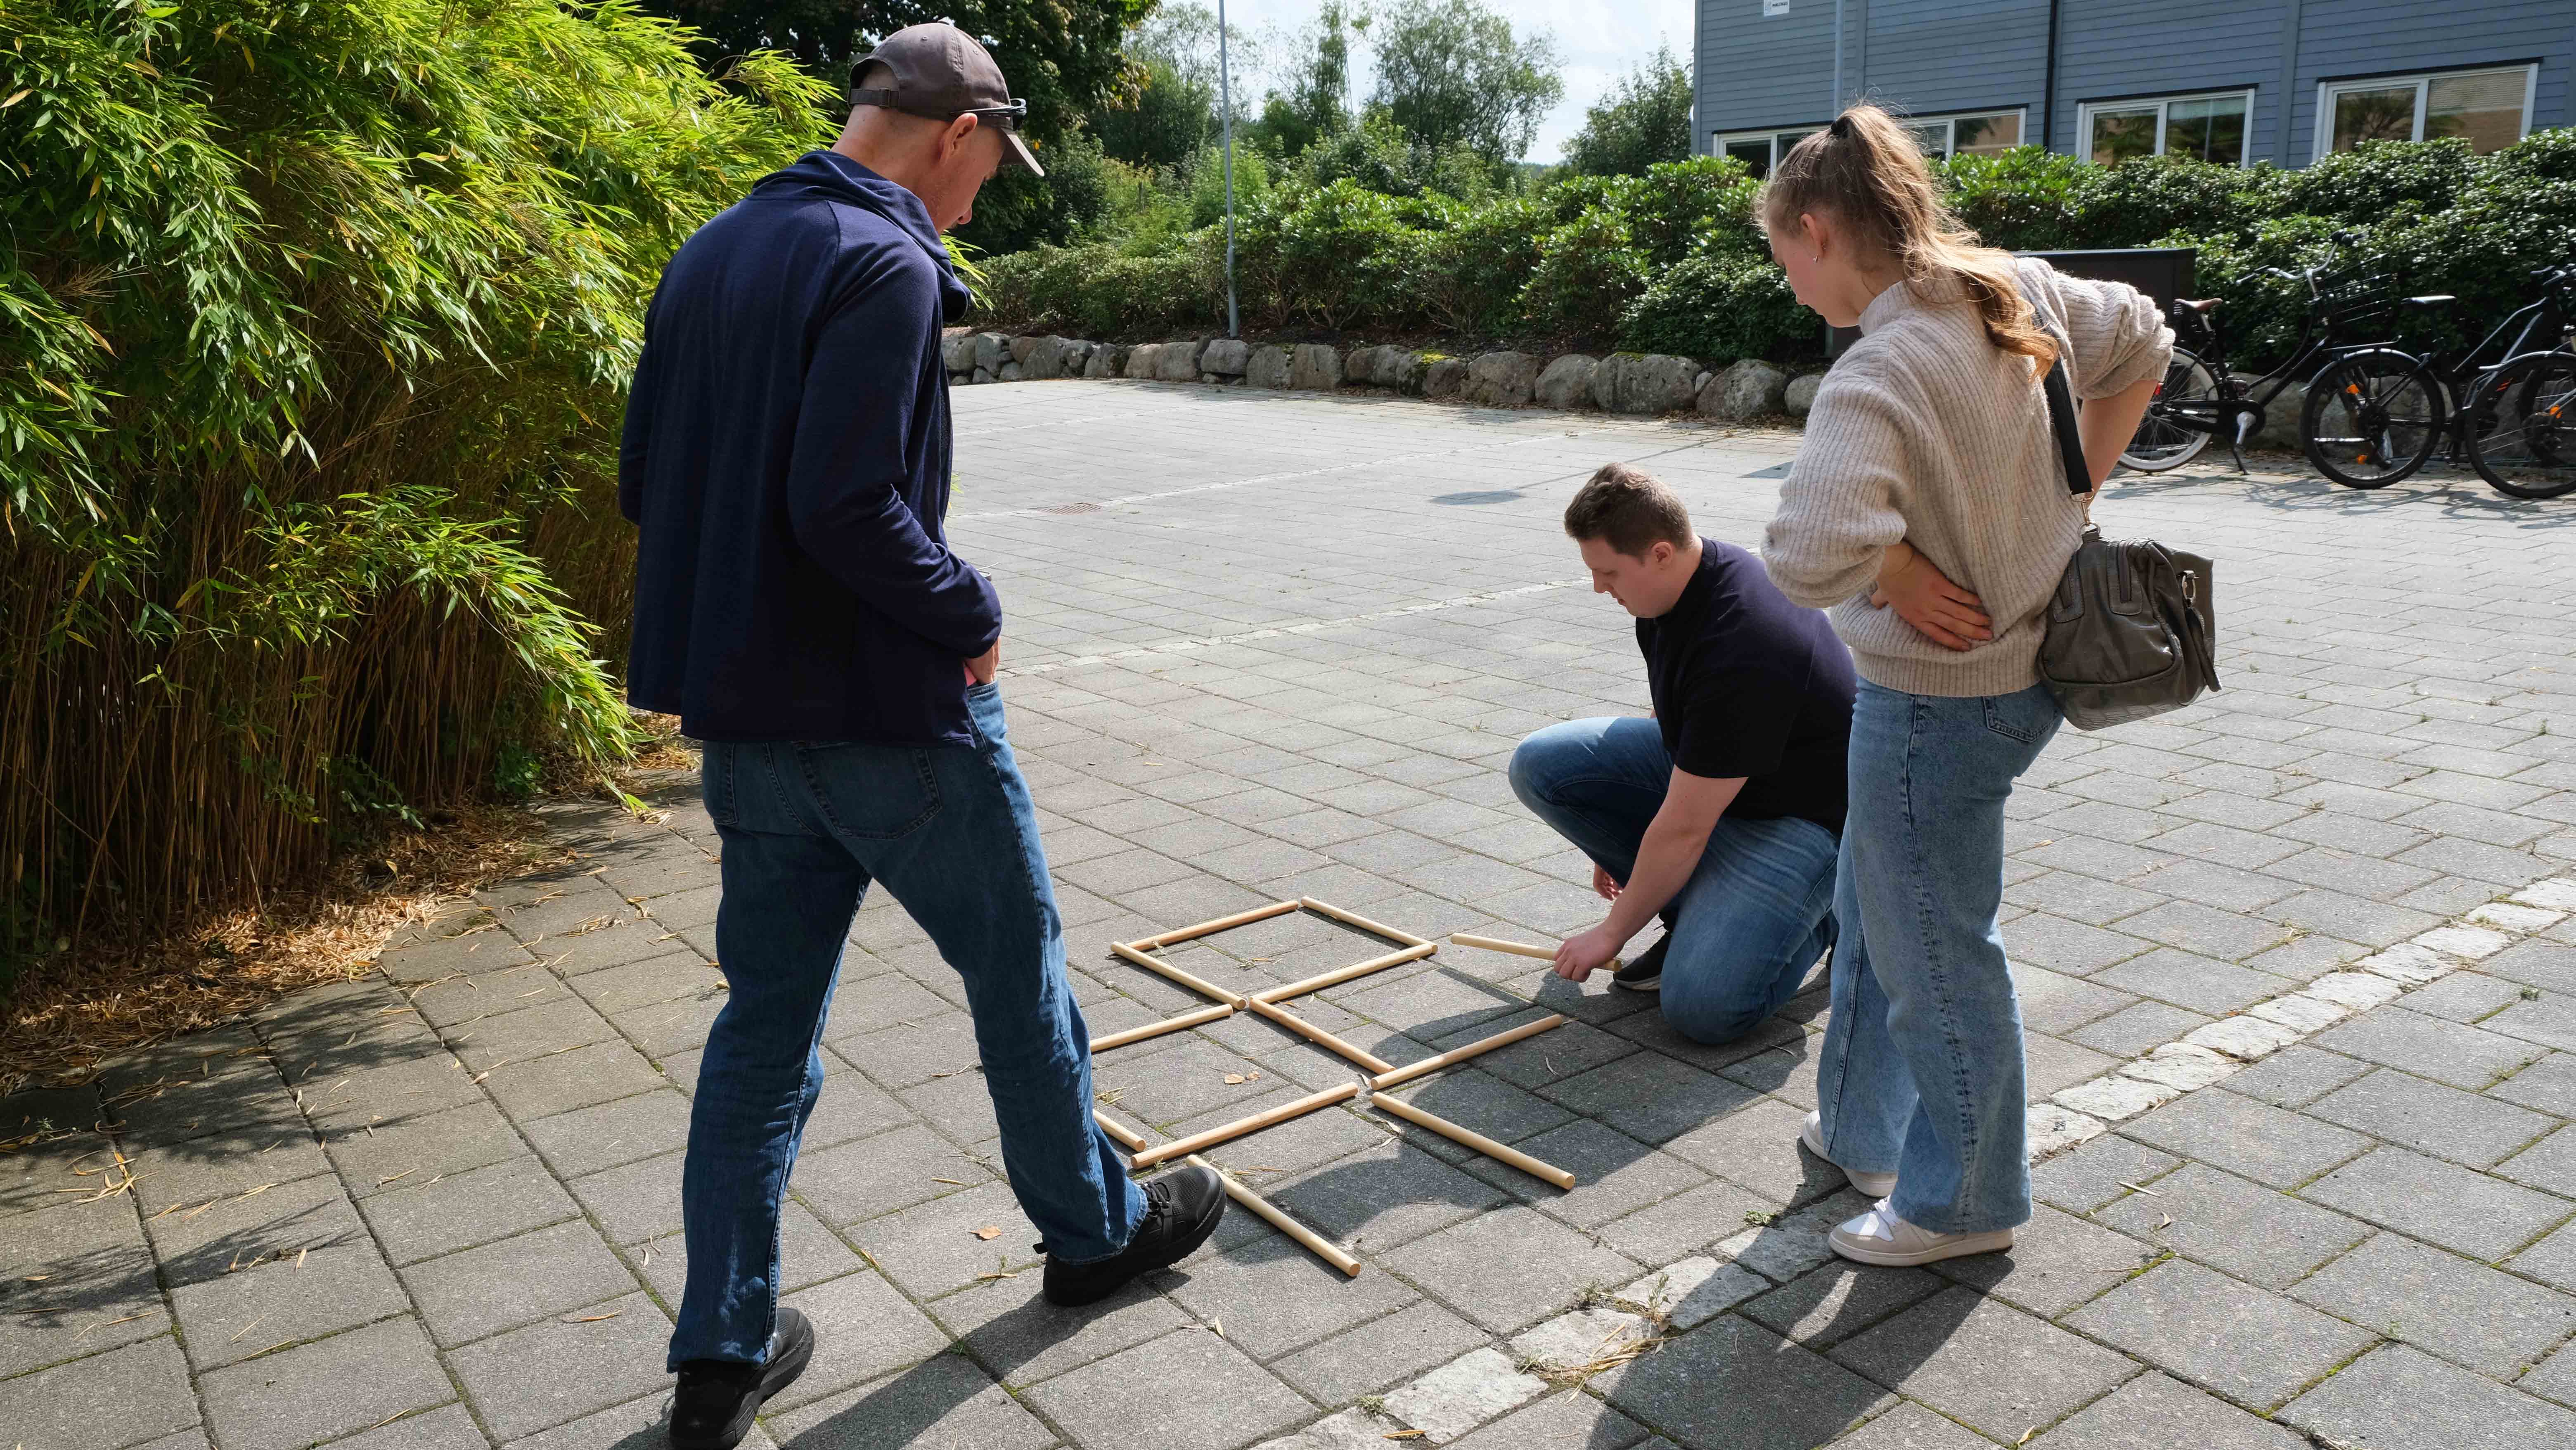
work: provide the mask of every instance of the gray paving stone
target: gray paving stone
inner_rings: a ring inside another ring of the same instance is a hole
[[[335,1178],[326,1175],[263,1188],[255,1186],[230,1196],[153,1215],[144,1223],[165,1281],[174,1287],[221,1275],[240,1262],[347,1244],[365,1245],[368,1234]]]
[[[164,1333],[169,1325],[153,1261],[131,1203],[123,1197],[65,1206],[15,1220],[0,1238],[0,1375],[12,1374]]]
[[[2354,1323],[2499,1378],[2509,1379],[2576,1330],[2576,1299],[2393,1234],[2382,1234],[2292,1288],[2291,1295]]]
[[[573,1221],[410,1266],[401,1276],[435,1342],[445,1348],[634,1291],[635,1280],[587,1223]]]
[[[532,1155],[377,1195],[361,1201],[361,1209],[390,1262],[401,1267],[476,1244],[491,1242],[575,1216],[580,1209]]]
[[[2564,1443],[2576,1435],[2576,1414],[2430,1357],[2405,1344],[2382,1346],[2282,1409],[2278,1419],[2346,1443],[2365,1443],[2373,1450],[2462,1450],[2466,1447],[2506,1447]]]
[[[172,1289],[170,1297],[189,1357],[200,1373],[294,1341],[316,1338],[406,1311],[410,1307],[397,1281],[370,1245],[353,1244],[247,1265],[222,1275]]]
[[[2475,1024],[2510,1003],[2520,999],[2521,985],[2474,971],[2461,971],[2407,993],[2406,1009],[2465,1024]]]
[[[769,1427],[782,1443],[800,1450],[949,1450],[957,1445],[979,1450],[1041,1450],[1057,1441],[1056,1435],[967,1358],[945,1353],[873,1384],[818,1401],[777,1417]]]
[[[1025,1217],[1008,1182],[995,1181],[849,1226],[849,1233],[892,1280],[917,1297],[931,1297],[977,1283],[982,1275],[1023,1271],[1043,1261],[1031,1247],[1042,1235]],[[988,1239],[980,1231],[998,1228],[999,1233]]]
[[[367,1429],[394,1415],[451,1401],[456,1395],[419,1325],[407,1317],[391,1319],[202,1375],[197,1386],[220,1450],[290,1450]]]
[[[555,1174],[570,1178],[629,1163],[686,1145],[690,1100],[666,1088],[526,1122],[521,1129]],[[841,1089],[839,1084],[832,1084],[826,1095]]]
[[[1780,1202],[1720,1178],[1680,1192],[1597,1227],[1593,1232],[1600,1243],[1644,1264],[1667,1264],[1745,1231],[1745,1227],[1779,1211]]]
[[[2560,1128],[2556,1133],[2495,1167],[2494,1171],[2503,1176],[2531,1186],[2542,1188],[2565,1198],[2576,1199],[2576,1128]]]
[[[2227,1078],[2227,1090],[2284,1108],[2300,1108],[2373,1070],[2372,1064],[2302,1044],[2294,1044]]]
[[[2293,989],[2288,981],[2261,972],[2164,946],[2094,974],[2089,980],[2096,984],[2155,999],[2198,1013],[2215,1016],[2239,1010],[2258,1001]]]
[[[1254,1174],[1250,1180],[1265,1197],[1322,1233],[1355,1249],[1382,1250],[1403,1244],[1511,1200],[1504,1190],[1458,1169],[1413,1141],[1391,1139],[1321,1166],[1281,1177]],[[1236,1165],[1247,1174],[1253,1165]]]
[[[986,1181],[993,1176],[981,1164],[923,1127],[903,1128],[841,1145],[815,1155],[801,1155],[790,1187],[828,1224],[844,1224],[909,1206]]]
[[[2576,1204],[2397,1148],[2383,1147],[2300,1190],[2303,1197],[2492,1263],[2576,1213]]]
[[[2543,993],[2537,998],[2516,1000],[2503,1011],[2478,1024],[2486,1030],[2563,1050],[2576,1050],[2576,992]]]
[[[527,1146],[507,1120],[477,1093],[475,1100],[455,1107],[390,1121],[358,1124],[325,1131],[329,1166],[336,1169],[353,1197],[361,1198],[446,1175],[461,1173],[524,1155]]]
[[[1876,1381],[2008,1444],[2036,1426],[2047,1425],[2136,1373],[2129,1360],[2009,1306],[1955,1286],[1840,1346],[1831,1357]]]
[[[1059,1376],[1027,1390],[1025,1398],[1079,1442],[1131,1446],[1138,1450],[1191,1450],[1249,1442],[1277,1432],[1313,1414],[1310,1405],[1226,1340],[1202,1328],[1184,1328]]]
[[[2558,1052],[2550,1054],[2486,1089],[2488,1096],[2539,1109],[2563,1117],[2576,1117],[2576,1053]]]
[[[1941,1275],[2047,1317],[2057,1317],[2130,1277],[2153,1258],[2156,1251],[2139,1241],[2040,1204],[2030,1222],[2021,1226],[2009,1253],[1979,1255],[1941,1262],[1933,1267]]]
[[[2105,1134],[2031,1168],[2033,1197],[2075,1213],[2088,1213],[2134,1192],[2132,1185],[2152,1183],[2184,1160],[2116,1134]]]
[[[2369,1138],[2231,1093],[2223,1085],[2194,1092],[2122,1126],[2122,1132],[2173,1154],[2205,1162],[2278,1187],[2296,1186],[2371,1147]]]
[[[2165,1375],[2151,1372],[2137,1377],[2031,1442],[2032,1450],[2168,1450],[2189,1445],[2194,1450],[2311,1450],[2307,1438],[2268,1422]]]
[[[2070,1040],[2087,1047],[2119,1057],[2138,1057],[2165,1043],[2181,1039],[2188,1032],[2214,1019],[2159,1002],[2142,1001],[2071,1033]]]
[[[2169,1260],[2066,1318],[2067,1325],[2105,1340],[2156,1366],[2247,1404],[2265,1408],[2274,1407],[2374,1342],[2377,1333],[2341,1322],[2278,1295],[2243,1284],[2182,1260]]]
[[[1946,1281],[1923,1269],[1866,1267],[1837,1260],[1741,1306],[1745,1316],[1808,1348],[1823,1351],[1941,1289]]]
[[[1710,1119],[1667,1143],[1666,1151],[1697,1164],[1782,1205],[1802,1205],[1836,1192],[1847,1180],[1842,1169],[1806,1150],[1799,1142],[1805,1112],[1775,1099],[1764,1098]]]
[[[1281,1234],[1271,1233],[1211,1254],[1204,1250],[1186,1260],[1160,1282],[1174,1300],[1202,1320],[1223,1324],[1228,1341],[1264,1362],[1332,1334],[1344,1324],[1406,1305],[1417,1297],[1411,1288],[1391,1275],[1365,1273],[1348,1279]]]
[[[950,1341],[945,1333],[879,1274],[859,1271],[785,1295],[780,1303],[800,1309],[813,1323],[818,1341],[814,1357],[804,1375],[769,1402],[768,1412],[784,1410],[876,1378],[902,1366],[917,1363],[946,1349]]]
[[[925,1310],[974,1357],[1016,1390],[1153,1339],[1193,1322],[1172,1300],[1145,1283],[1135,1282],[1100,1303],[1069,1309],[1048,1304],[1040,1294],[1039,1275],[1025,1274],[985,1281],[928,1302]]]
[[[1436,1367],[1486,1342],[1485,1334],[1439,1304],[1424,1299],[1272,1362],[1271,1368],[1291,1385],[1325,1406],[1340,1406]]]
[[[2553,1127],[2552,1118],[2390,1069],[2381,1069],[2308,1106],[2308,1115],[2361,1131],[2414,1150],[2478,1168],[2491,1168]]]
[[[2399,1009],[2371,1011],[2319,1034],[2312,1042],[2318,1047],[2398,1068],[2473,1092],[2541,1057],[2544,1048],[2479,1029]]]
[[[332,1450],[489,1450],[490,1443],[462,1403],[452,1403],[435,1408],[406,1414],[392,1422],[331,1443]]]
[[[2099,1220],[2150,1243],[2171,1248],[2192,1259],[2266,1287],[2284,1288],[2369,1236],[2370,1226],[2280,1192],[2195,1163],[2153,1184],[2154,1194],[2132,1194],[2096,1212]]]
[[[1587,1287],[1614,1288],[1635,1278],[1640,1266],[1623,1256],[1595,1244],[1583,1234],[1525,1207],[1500,1207],[1384,1254],[1381,1262],[1490,1331],[1507,1336],[1573,1305]],[[1519,1266],[1513,1275],[1495,1275],[1492,1265],[1507,1262]]]
[[[505,1442],[632,1399],[669,1384],[663,1364],[672,1325],[644,1294],[637,1293],[569,1315],[549,1317],[527,1327],[472,1343],[447,1355],[445,1360],[495,1439]]]
[[[1551,1216],[1588,1230],[1706,1182],[1708,1174],[1674,1155],[1647,1148],[1589,1119],[1580,1119],[1525,1141],[1523,1150],[1574,1175],[1577,1181],[1573,1189],[1563,1190],[1520,1170],[1468,1151],[1456,1158],[1465,1171],[1499,1186]]]
[[[1825,1442],[1886,1399],[1878,1386],[1754,1323],[1724,1315],[1591,1382],[1612,1404],[1695,1450],[1801,1450]],[[1709,1385],[1728,1385],[1728,1394],[1710,1394]]]
[[[1847,1436],[1832,1442],[1837,1450],[1985,1450],[1994,1443],[1913,1402],[1899,1400],[1894,1407]]]
[[[523,1122],[617,1099],[666,1085],[660,1075],[623,1040],[594,1043],[574,1050],[505,1064],[492,1070],[482,1085],[514,1120]]]
[[[1648,1437],[1648,1430],[1589,1396],[1575,1391],[1549,1396],[1451,1443],[1463,1450],[1625,1450]]]
[[[187,1365],[174,1340],[163,1335],[123,1348],[78,1358],[6,1383],[0,1398],[0,1433],[15,1445],[76,1450],[112,1450],[198,1423],[198,1405],[190,1390]]]

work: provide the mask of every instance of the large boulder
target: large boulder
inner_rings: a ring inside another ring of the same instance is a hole
[[[1068,349],[1080,346],[1060,336],[1051,335],[1037,339],[1019,360],[1023,377],[1035,380],[1054,379],[1065,375]]]
[[[1462,358],[1425,356],[1420,359],[1424,365],[1421,393],[1425,398],[1446,399],[1462,396],[1466,390],[1470,372],[1470,362]]]
[[[1284,389],[1291,385],[1292,355],[1288,347],[1277,345],[1254,347],[1247,362],[1245,376],[1248,384],[1254,387]]]
[[[1001,366],[1010,361],[1010,338],[998,333],[980,332],[975,335],[975,366],[980,370],[998,373]]]
[[[1158,355],[1156,376],[1162,381],[1183,382],[1196,382],[1199,377],[1198,356],[1204,345],[1200,340],[1190,339],[1167,342],[1161,345]]]
[[[1594,374],[1594,402],[1605,411],[1638,415],[1655,415],[1690,407],[1694,401],[1693,384],[1700,370],[1693,360],[1674,356],[1615,353],[1601,361]]]
[[[1292,388],[1311,390],[1331,390],[1340,386],[1343,380],[1342,360],[1338,351],[1330,346],[1319,344],[1299,344],[1294,347],[1291,357],[1290,384]]]
[[[1826,375],[1820,372],[1804,373],[1789,380],[1784,389],[1783,410],[1793,416],[1804,417],[1811,411],[1815,397]]]
[[[1349,350],[1344,359],[1343,374],[1344,382],[1351,385],[1388,386],[1381,374],[1401,350],[1388,345],[1369,345]]]
[[[1556,358],[1538,375],[1534,390],[1535,401],[1542,407],[1561,410],[1589,407],[1592,403],[1593,376],[1599,364],[1597,359],[1581,354],[1568,354]]]
[[[1127,351],[1123,376],[1135,380],[1153,380],[1157,375],[1161,344],[1147,343],[1134,346]]]
[[[1046,339],[1040,336],[1019,336],[1011,339],[1008,345],[1011,360],[1025,366],[1036,350]]]
[[[943,366],[951,374],[971,373],[976,365],[976,336],[971,333],[962,332],[942,336],[941,347]]]
[[[1082,376],[1086,378],[1111,378],[1123,376],[1129,350],[1126,346],[1106,343],[1089,343],[1090,352],[1085,362]]]
[[[1782,368],[1756,359],[1743,359],[1708,377],[1697,398],[1698,412],[1707,416],[1736,422],[1783,412],[1788,376]]]
[[[1381,353],[1374,370],[1377,385],[1412,394],[1420,394],[1424,389],[1424,376],[1430,361],[1422,354],[1408,349],[1389,347]]]
[[[1513,351],[1479,354],[1470,362],[1464,394],[1469,403],[1492,407],[1521,407],[1531,402],[1538,371],[1536,359],[1525,353]]]
[[[1024,370],[1023,365],[1017,362],[1006,362],[996,375],[996,381],[1013,382],[1023,380],[1027,375]]]
[[[1246,370],[1251,350],[1250,345],[1240,339],[1220,338],[1207,343],[1199,359],[1199,366],[1202,372],[1227,377],[1240,377]]]

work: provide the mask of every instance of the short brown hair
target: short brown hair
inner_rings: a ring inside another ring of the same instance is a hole
[[[1670,487],[1641,470],[1615,461],[1602,467],[1575,493],[1564,514],[1564,531],[1578,543],[1601,539],[1620,555],[1642,558],[1656,542],[1669,542],[1678,549],[1687,548],[1695,537],[1686,506]]]

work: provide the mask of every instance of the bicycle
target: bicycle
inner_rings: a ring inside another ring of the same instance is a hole
[[[2311,382],[2301,427],[2310,457],[2329,478],[2347,486],[2369,490],[2402,480],[2424,465],[2447,438],[2449,460],[2476,463],[2483,435],[2507,416],[2528,420],[2536,404],[2546,432],[2549,366],[2536,360],[2553,357],[2576,315],[2576,265],[2563,264],[2534,272],[2542,296],[2509,314],[2476,343],[2452,354],[2422,356],[2386,343],[2341,355]],[[2551,497],[2576,483],[2539,493],[2517,491],[2524,486],[2480,469],[2491,485],[2516,497]],[[2406,299],[2414,307],[2447,308],[2457,299],[2445,295]],[[2516,363],[2526,364],[2509,382],[2500,375]],[[2513,451],[2500,444],[2499,462]],[[2513,454],[2524,467],[2537,461]]]
[[[2482,478],[2500,492],[2521,499],[2555,498],[2576,490],[2576,353],[2569,350],[2562,328],[2553,347],[2513,355],[2480,380],[2475,395],[2482,425],[2465,430],[2470,462]],[[2569,295],[2576,292],[2576,263],[2544,271],[2541,275],[2563,313],[2570,310]]]
[[[2385,278],[2328,272],[2322,264],[2296,272],[2267,267],[2258,274],[2306,284],[2310,301],[2297,343],[2283,363],[2248,383],[2230,371],[2225,336],[2216,315],[2221,299],[2176,299],[2167,311],[2177,333],[2201,345],[2199,350],[2177,344],[2166,374],[2120,462],[2140,472],[2166,472],[2194,459],[2212,437],[2226,437],[2239,473],[2245,471],[2241,444],[2266,422],[2268,406],[2297,378],[2357,345],[2342,340],[2350,331],[2394,314],[2383,298]],[[2338,233],[2334,243],[2347,246],[2354,238]]]

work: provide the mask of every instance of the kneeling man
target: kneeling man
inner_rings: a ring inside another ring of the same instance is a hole
[[[1785,1004],[1836,936],[1831,910],[1846,795],[1846,752],[1855,684],[1849,655],[1821,612],[1793,605],[1772,585],[1756,555],[1694,534],[1685,505],[1668,486],[1627,465],[1608,464],[1579,489],[1563,518],[1596,586],[1635,616],[1655,717],[1592,718],[1552,726],[1525,739],[1509,767],[1513,790],[1531,810],[1594,861],[1594,890],[1614,903],[1605,922],[1565,941],[1556,958],[1557,975],[1581,983],[1658,915],[1668,928],[1649,950],[1614,974],[1615,985],[1659,993],[1667,1022],[1693,1040],[1716,1044],[1749,1031]]]

